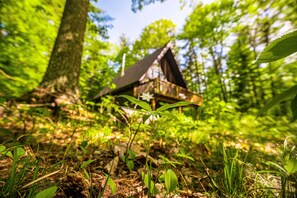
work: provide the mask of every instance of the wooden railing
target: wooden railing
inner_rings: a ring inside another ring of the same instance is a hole
[[[178,100],[192,102],[200,106],[202,103],[202,98],[201,96],[186,89],[182,87],[176,85],[172,83],[166,81],[162,81],[158,79],[145,83],[140,85],[134,88],[134,92],[135,96],[139,96],[143,93],[147,93],[148,92],[152,94],[156,94],[171,98]]]

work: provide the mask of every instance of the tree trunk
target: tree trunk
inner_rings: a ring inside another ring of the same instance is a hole
[[[66,0],[64,11],[59,30],[50,59],[47,69],[42,81],[37,89],[37,92],[42,92],[41,98],[46,101],[59,98],[63,98],[71,102],[75,102],[79,101],[79,89],[78,91],[80,69],[83,47],[83,43],[87,20],[89,3],[89,0]]]

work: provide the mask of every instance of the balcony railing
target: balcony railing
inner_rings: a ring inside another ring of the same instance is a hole
[[[177,100],[184,101],[192,102],[195,104],[200,106],[202,103],[202,98],[201,96],[186,89],[182,87],[176,85],[172,83],[166,81],[162,81],[158,79],[145,83],[141,84],[134,88],[134,93],[137,97],[143,93],[147,93],[148,92],[154,94],[160,95]]]

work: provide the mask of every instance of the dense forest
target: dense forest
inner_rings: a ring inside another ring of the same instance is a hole
[[[179,31],[173,21],[166,19],[155,21],[144,28],[135,41],[122,34],[118,44],[108,42],[108,34],[112,25],[112,17],[98,7],[96,0],[26,0],[10,1],[0,0],[0,197],[211,197],[297,197],[296,120],[297,116],[297,55],[297,2],[293,0],[273,0],[269,1],[253,0],[240,1],[230,0],[219,0],[205,4],[193,1],[182,0],[180,5],[189,4],[192,10]],[[98,100],[93,99],[105,86],[113,87],[112,80],[120,73],[123,62],[127,68],[169,43],[173,43],[173,51],[189,89],[203,97],[203,104],[196,108],[185,102],[162,104],[156,109],[150,107],[150,94],[142,93],[147,101],[125,95],[106,95]],[[140,12],[152,3],[161,3],[165,0],[131,0],[131,12]],[[131,115],[122,109],[123,104],[135,107],[135,112]],[[183,106],[183,112],[179,111],[178,106]],[[118,103],[119,97],[126,102]]]

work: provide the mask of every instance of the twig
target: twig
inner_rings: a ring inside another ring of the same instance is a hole
[[[11,76],[10,76],[4,72],[4,71],[0,69],[0,74],[1,74],[8,79],[16,81],[19,81],[17,79]]]
[[[61,171],[64,165],[63,163],[61,167],[59,170],[58,170],[43,176],[37,179],[32,181],[33,182],[30,182],[22,187],[20,188],[23,189],[27,187],[30,186],[35,183],[49,177],[58,173]]]
[[[44,104],[18,104],[17,107],[19,109],[25,107],[55,107],[55,103],[46,103]]]

